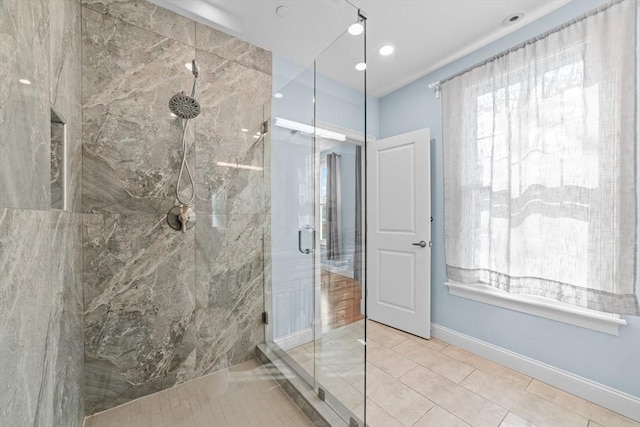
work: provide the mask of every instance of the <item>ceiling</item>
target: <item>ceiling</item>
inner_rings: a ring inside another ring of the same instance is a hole
[[[363,36],[352,36],[344,31],[357,20],[357,6],[367,13],[367,91],[378,98],[387,94],[424,75],[513,31],[569,2],[571,0],[350,0],[353,4],[343,0],[150,0],[155,3],[271,51],[301,66],[308,66],[316,58],[323,74],[352,87],[361,88],[361,74],[353,66],[363,58]],[[503,26],[502,21],[509,15],[516,12],[524,12],[524,17],[513,25]],[[394,45],[395,53],[383,58],[377,51],[384,44]],[[283,17],[275,13],[278,6],[286,6],[288,14]]]

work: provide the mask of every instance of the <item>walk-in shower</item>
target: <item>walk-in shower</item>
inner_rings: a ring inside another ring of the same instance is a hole
[[[175,190],[177,205],[171,208],[167,215],[167,222],[172,228],[185,232],[195,225],[196,217],[195,211],[192,206],[195,199],[196,191],[195,183],[187,159],[187,146],[186,137],[189,120],[195,118],[200,114],[201,108],[199,103],[195,98],[199,73],[199,69],[194,58],[191,64],[191,70],[194,78],[192,90],[190,97],[183,91],[173,96],[169,101],[169,109],[177,118],[181,119],[182,131],[181,146],[182,144],[182,159]],[[189,180],[189,185],[191,189],[191,196],[187,199],[183,199],[180,193],[180,185],[185,169]]]

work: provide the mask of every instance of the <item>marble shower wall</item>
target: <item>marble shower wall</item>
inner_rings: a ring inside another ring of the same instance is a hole
[[[83,369],[82,257],[80,200],[79,195],[81,168],[81,129],[80,42],[81,8],[79,0],[5,0],[0,3],[0,272],[0,358],[3,368],[0,372],[0,426],[82,426],[84,414]],[[51,209],[51,162],[50,107],[54,107],[67,121],[68,211]],[[32,84],[21,84],[18,79],[27,79]]]
[[[271,97],[271,53],[178,15],[146,1],[83,0],[83,162],[82,209],[83,213],[86,411],[91,414],[252,358],[256,345],[265,339],[262,325],[264,268],[263,236],[266,228],[263,139],[254,138],[265,118],[263,106]],[[175,202],[174,192],[181,159],[181,122],[170,116],[168,101],[177,91],[191,92],[192,74],[184,66],[196,57],[200,68],[198,97],[203,113],[188,124],[188,158],[196,180],[196,226],[184,234],[168,228],[165,214]]]

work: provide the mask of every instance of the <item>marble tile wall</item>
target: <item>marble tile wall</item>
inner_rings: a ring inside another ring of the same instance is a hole
[[[195,40],[195,26],[193,21],[154,4],[146,0],[81,0],[84,7],[100,13],[105,14],[141,28],[175,40],[189,46],[194,46]],[[272,72],[269,68],[268,73]]]
[[[203,214],[196,226],[197,237],[196,242],[196,305],[197,345],[196,360],[198,377],[244,361],[253,356],[256,345],[264,341],[264,334],[261,316],[264,305],[263,283],[264,269],[262,243],[262,235],[264,220],[263,215],[212,215],[213,221],[218,221],[214,228],[208,220],[208,216]]]
[[[1,208],[0,213],[0,270],[3,274],[0,284],[0,321],[3,326],[0,330],[0,358],[3,362],[0,378],[0,426],[81,426],[84,417],[83,380],[83,337],[81,253],[81,216],[70,212],[37,210],[24,210]]]
[[[100,214],[85,214],[84,218],[85,356],[87,407],[92,411],[104,410],[194,377],[195,363],[195,346],[194,251],[193,235],[186,236],[168,227],[164,216],[155,214],[128,215]]]
[[[51,320],[52,309],[51,268],[50,224],[50,212],[43,210],[22,210],[1,208],[0,213],[0,270],[2,274],[0,289],[0,325],[0,343],[0,358],[3,362],[3,368],[0,372],[0,419],[3,425],[17,426],[28,425],[45,425],[44,421],[50,421],[52,414],[52,393],[48,392],[51,385],[51,351],[47,348],[51,341],[50,329],[54,326]]]
[[[49,0],[35,0],[26,2],[19,0],[7,0],[0,3],[0,183],[0,207],[46,210],[50,208],[50,182],[49,161],[50,151],[48,143],[50,109],[49,104],[49,48],[50,44],[49,27]],[[21,84],[19,79],[27,79],[31,84]]]
[[[51,321],[54,326],[51,333],[52,355],[51,363],[53,406],[53,423],[43,425],[68,426],[81,426],[84,415],[84,351],[83,338],[84,334],[82,268],[82,215],[77,213],[51,211],[51,230],[52,276],[51,281],[53,310],[51,316]]]
[[[83,0],[83,167],[82,188],[86,377],[86,413],[91,414],[254,357],[255,347],[265,339],[261,316],[264,307],[264,263],[263,236],[266,226],[263,139],[253,137],[260,130],[271,93],[271,53],[144,1]],[[197,225],[185,234],[169,229],[165,215],[175,201],[174,192],[181,159],[181,122],[170,116],[168,101],[177,91],[191,92],[192,74],[184,66],[196,57],[200,70],[198,97],[203,112],[188,124],[188,160],[195,173],[197,195],[195,206]]]
[[[7,0],[0,3],[0,272],[0,333],[2,369],[0,375],[0,426],[81,426],[84,418],[83,366],[82,259],[80,198],[81,144],[80,27],[80,0]],[[50,110],[51,105],[67,120],[68,211],[52,210]],[[19,79],[27,79],[31,84],[20,83]]]
[[[102,13],[96,12],[85,7],[83,11],[83,83],[84,89],[83,106],[83,141],[84,145],[82,205],[84,213],[153,214],[166,213],[173,204],[175,187],[181,154],[179,141],[181,134],[180,121],[171,116],[167,106],[169,98],[178,91],[187,90],[191,82],[189,71],[183,66],[193,58],[193,48],[180,42]]]

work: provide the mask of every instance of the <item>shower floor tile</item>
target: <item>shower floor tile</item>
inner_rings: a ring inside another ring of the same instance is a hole
[[[304,427],[313,425],[272,378],[269,372],[255,359],[233,367],[136,400],[85,419],[85,427],[216,427],[287,426]]]

